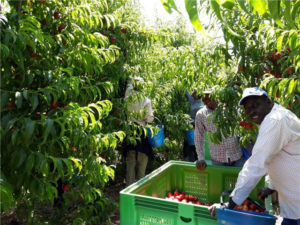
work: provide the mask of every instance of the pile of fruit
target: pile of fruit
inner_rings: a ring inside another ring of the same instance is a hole
[[[265,213],[265,211],[256,205],[247,200],[243,202],[242,205],[236,205],[234,209],[236,209],[246,211],[257,212],[261,213]]]
[[[175,189],[173,193],[172,192],[168,192],[166,198],[164,198],[168,200],[175,201],[185,203],[201,205],[207,206],[211,206],[213,204],[211,203],[207,203],[199,201],[197,196],[189,195],[185,194],[187,193],[183,191],[179,192],[178,189]]]

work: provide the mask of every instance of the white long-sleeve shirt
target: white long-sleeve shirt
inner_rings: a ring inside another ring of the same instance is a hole
[[[290,111],[275,103],[271,111],[264,119],[259,128],[259,135],[252,152],[252,155],[245,164],[242,170],[239,174],[235,188],[231,195],[234,202],[240,205],[247,197],[263,176],[268,173],[270,180],[270,184],[269,188],[277,191],[279,197],[280,213],[282,217],[292,219],[300,219],[300,119]]]
[[[129,102],[128,103],[127,108],[128,112],[129,110],[128,121],[139,123],[138,124],[143,126],[147,123],[151,123],[154,119],[154,111],[153,111],[150,99],[144,96],[141,92],[134,90],[133,84],[129,83],[126,90],[125,95],[125,101]]]

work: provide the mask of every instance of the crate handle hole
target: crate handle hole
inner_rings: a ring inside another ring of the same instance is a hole
[[[183,222],[188,223],[189,223],[193,220],[191,218],[187,218],[182,216],[180,216],[180,218]]]

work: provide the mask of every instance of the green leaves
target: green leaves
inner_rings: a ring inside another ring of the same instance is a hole
[[[161,0],[161,2],[163,5],[165,9],[168,13],[172,13],[173,11],[174,10],[178,12],[179,12],[175,3],[174,0]]]
[[[250,5],[253,7],[254,11],[258,12],[261,16],[265,17],[268,13],[268,9],[267,2],[266,0],[250,0]],[[273,2],[277,2],[279,1],[275,1]]]
[[[282,27],[282,24],[280,18],[281,20],[281,16],[280,3],[282,1],[276,1],[268,0],[268,7],[270,11],[270,14],[271,16],[278,25],[280,27]]]
[[[206,33],[202,30],[203,28],[202,24],[201,24],[199,19],[198,16],[197,1],[195,1],[185,0],[185,4],[186,10],[189,16],[190,20],[192,24],[196,30],[203,33],[203,34]]]

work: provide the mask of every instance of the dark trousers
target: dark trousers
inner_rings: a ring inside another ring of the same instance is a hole
[[[197,161],[197,155],[195,146],[189,146],[187,141],[185,140],[184,142],[183,155],[185,159],[186,157],[188,162],[193,162]]]
[[[284,218],[281,224],[282,225],[300,225],[300,219],[296,220]]]

